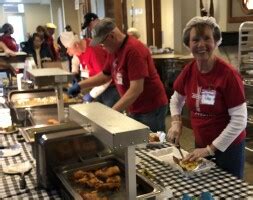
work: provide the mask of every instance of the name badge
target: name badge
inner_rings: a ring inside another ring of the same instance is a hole
[[[116,82],[115,80],[116,84],[123,85],[123,81],[122,74],[118,72],[116,74]]]
[[[202,90],[201,93],[201,104],[210,105],[214,105],[215,101],[216,91],[214,90]]]
[[[89,78],[89,71],[87,66],[87,64],[83,70],[81,67],[81,77],[84,78]]]

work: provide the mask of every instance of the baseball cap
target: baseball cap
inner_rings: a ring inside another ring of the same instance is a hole
[[[78,41],[79,40],[77,35],[73,35],[75,34],[71,31],[69,32],[62,32],[60,35],[60,40],[66,49],[67,48],[72,47],[74,43]]]
[[[93,35],[93,38],[90,45],[93,46],[95,46],[101,43],[106,37],[116,26],[116,25],[112,19],[110,18],[103,18],[105,19],[101,19],[96,25],[92,31]]]
[[[55,24],[51,23],[47,23],[46,26],[48,28],[56,29],[57,28]]]
[[[90,25],[88,24],[92,23],[90,22],[98,18],[98,16],[96,14],[92,13],[87,13],[84,17],[84,23],[82,27],[82,29],[84,29],[88,26]]]

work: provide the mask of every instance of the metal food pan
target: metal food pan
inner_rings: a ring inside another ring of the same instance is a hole
[[[82,130],[84,129],[74,122],[71,122],[70,120],[70,122],[58,124],[59,125],[38,125],[22,128],[19,129],[22,135],[27,143],[31,144],[32,148],[32,152],[34,157],[35,157],[35,134],[43,132],[44,133],[50,133],[64,131]]]
[[[57,109],[57,103],[51,104],[35,105],[31,106],[27,105],[18,107],[15,106],[14,102],[19,99],[39,98],[47,97],[52,96],[56,96],[55,90],[52,88],[47,88],[45,89],[37,89],[29,90],[17,91],[19,90],[11,91],[8,95],[8,101],[10,106],[15,112],[19,121],[23,121],[27,119],[29,113],[27,112],[32,108],[53,108]],[[68,105],[82,102],[82,100],[78,98],[76,98],[70,103],[65,103],[64,105],[68,106]],[[57,112],[57,110],[56,109],[56,114]]]
[[[44,89],[40,89],[26,90],[21,91],[15,90],[16,91],[11,91],[8,96],[8,102],[9,102],[11,107],[14,108],[18,109],[36,107],[43,107],[47,106],[56,105],[56,103],[52,103],[35,105],[31,105],[17,106],[15,105],[15,101],[22,99],[39,98],[48,97],[53,96],[51,97],[56,97],[56,94],[54,88],[48,88]],[[65,103],[65,105],[73,104],[74,103],[79,103],[83,101],[79,98],[72,98],[70,102]],[[66,91],[64,88],[64,93],[66,93]]]
[[[121,178],[121,186],[119,191],[102,191],[104,192],[99,191],[98,194],[102,196],[107,197],[111,200],[124,200],[126,196],[126,191],[124,165],[115,158],[111,158],[107,159],[100,158],[93,160],[90,164],[88,160],[86,163],[76,165],[72,166],[67,166],[60,168],[56,168],[56,174],[59,179],[64,190],[64,194],[69,196],[63,198],[72,199],[82,199],[81,195],[77,192],[81,190],[87,192],[91,191],[90,189],[77,183],[72,179],[73,173],[79,170],[88,171],[94,171],[102,168],[116,165],[120,168],[121,172],[120,176]],[[154,199],[157,194],[164,190],[159,186],[154,184],[149,180],[141,175],[137,173],[136,181],[137,181],[137,199]]]
[[[27,110],[28,114],[28,118],[32,125],[35,126],[35,125],[48,124],[49,119],[59,120],[58,119],[57,107],[55,105],[54,107],[36,108],[31,109]],[[69,121],[68,120],[68,107],[65,107],[64,110],[65,118],[65,122]]]

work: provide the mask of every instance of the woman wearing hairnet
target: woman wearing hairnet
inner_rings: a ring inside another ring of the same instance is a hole
[[[213,17],[193,17],[187,24],[183,32],[183,41],[185,46],[188,47],[194,57],[193,61],[186,65],[174,84],[174,92],[170,102],[170,107],[172,119],[170,128],[168,131],[168,139],[172,142],[178,144],[182,131],[182,127],[181,114],[182,108],[185,103],[190,111],[191,124],[195,138],[195,149],[185,157],[185,161],[193,161],[202,157],[215,158],[215,162],[219,167],[236,176],[242,179],[244,164],[245,129],[247,122],[247,111],[243,84],[240,76],[234,67],[224,61],[213,52],[221,42],[221,32],[219,27]]]

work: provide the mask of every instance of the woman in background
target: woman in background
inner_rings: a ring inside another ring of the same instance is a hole
[[[13,26],[11,24],[7,23],[6,23],[2,26],[1,31],[2,33],[3,31],[3,35],[1,36],[0,37],[0,41],[1,41],[11,50],[15,52],[17,52],[19,48],[17,44],[15,39],[11,36],[14,32]]]
[[[31,48],[25,53],[30,54],[33,56],[33,57],[37,67],[40,68],[42,68],[42,62],[47,61],[51,61],[53,60],[53,56],[49,48],[46,43],[43,43],[43,39],[38,33],[34,33],[32,37],[32,48]]]

